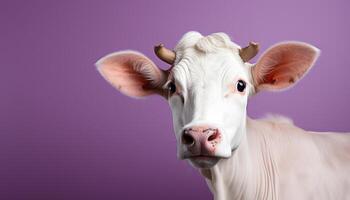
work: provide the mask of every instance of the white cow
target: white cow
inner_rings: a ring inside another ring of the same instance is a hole
[[[97,62],[98,70],[106,80],[122,93],[131,97],[141,97],[153,94],[159,94],[168,100],[173,114],[173,123],[178,145],[178,158],[187,160],[200,171],[205,178],[216,200],[247,199],[291,199],[295,200],[310,199],[350,199],[350,135],[335,133],[324,133],[320,134],[303,130],[293,125],[292,121],[282,117],[271,117],[267,119],[255,120],[248,117],[246,113],[247,98],[262,90],[280,90],[288,88],[302,78],[314,63],[319,54],[319,50],[309,44],[298,42],[286,42],[277,44],[268,49],[254,65],[246,62],[257,54],[258,44],[252,43],[243,48],[232,42],[226,34],[220,33],[204,36],[197,32],[187,32],[172,51],[161,45],[154,47],[158,57],[172,66],[167,71],[159,69],[149,58],[135,51],[121,51],[107,55]]]

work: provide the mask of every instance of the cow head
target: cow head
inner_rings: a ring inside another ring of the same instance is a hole
[[[162,46],[156,46],[155,51],[159,58],[171,65],[170,70],[163,70],[159,68],[148,58],[142,54],[134,51],[122,51],[110,54],[100,59],[97,63],[98,70],[109,83],[125,95],[132,97],[141,97],[153,94],[158,94],[164,97],[168,101],[172,111],[174,128],[178,146],[178,158],[187,159],[195,166],[201,168],[209,168],[213,166],[222,158],[228,158],[239,145],[245,133],[246,119],[246,110],[248,97],[260,90],[280,90],[290,87],[301,78],[311,67],[318,55],[318,49],[308,44],[297,42],[288,42],[276,44],[266,51],[254,65],[246,62],[257,54],[258,46],[254,43],[250,43],[249,47],[241,48],[230,40],[225,33],[217,33],[207,36],[203,36],[197,32],[187,32],[172,51]]]

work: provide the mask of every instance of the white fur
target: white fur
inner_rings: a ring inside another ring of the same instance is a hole
[[[181,159],[183,153],[186,149],[181,143],[181,137],[183,129],[196,125],[210,125],[219,128],[223,136],[223,140],[218,145],[215,155],[226,158],[231,156],[231,150],[237,148],[243,133],[243,129],[245,122],[247,100],[249,93],[249,87],[252,88],[249,71],[239,56],[239,46],[230,41],[229,37],[223,33],[217,33],[205,37],[196,32],[188,32],[183,37],[175,48],[177,58],[174,66],[171,72],[177,85],[180,86],[184,102],[183,104],[178,94],[168,99],[173,112],[173,119],[175,132],[178,140],[178,155]],[[243,95],[236,92],[231,91],[239,79],[245,80],[248,84],[247,92]]]

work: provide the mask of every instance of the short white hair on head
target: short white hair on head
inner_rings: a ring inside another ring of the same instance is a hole
[[[214,33],[210,35],[206,36],[204,36],[199,33],[194,31],[190,31],[185,34],[184,35],[176,46],[174,50],[176,51],[174,52],[180,52],[192,47],[201,52],[206,53],[214,53],[221,49],[229,49],[233,51],[238,53],[240,46],[232,42],[230,38],[227,34],[223,33]]]

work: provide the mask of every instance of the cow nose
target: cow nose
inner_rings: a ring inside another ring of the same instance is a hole
[[[194,134],[187,131],[184,131],[182,138],[183,145],[184,144],[188,146],[193,146],[195,143]]]
[[[209,127],[205,126],[194,126],[196,127],[191,127],[184,130],[182,137],[182,143],[194,154],[199,154],[197,155],[205,154],[209,154],[214,151],[216,146],[219,141],[220,135],[219,130],[216,128]]]

